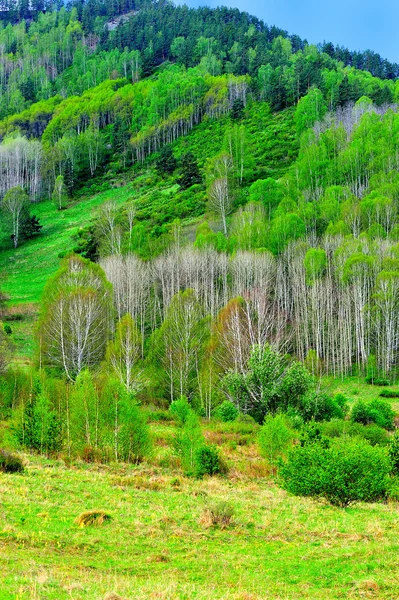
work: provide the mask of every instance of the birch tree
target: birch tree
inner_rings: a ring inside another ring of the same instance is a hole
[[[73,380],[84,368],[93,367],[103,359],[111,325],[111,306],[112,296],[111,288],[100,267],[72,254],[64,263],[60,270],[48,283],[45,289],[43,306],[39,329],[39,343],[41,358],[48,364],[63,370],[69,380]]]
[[[11,237],[15,249],[17,248],[19,243],[22,220],[29,204],[29,199],[27,195],[21,187],[17,186],[18,187],[11,188],[5,195],[1,202],[1,206],[4,213],[9,216],[12,232]]]
[[[135,372],[138,362],[141,357],[142,340],[139,331],[130,315],[126,314],[120,320],[117,325],[114,340],[109,343],[106,355],[107,362],[118,378],[121,383],[126,387],[127,391],[132,392],[137,380],[137,372]]]

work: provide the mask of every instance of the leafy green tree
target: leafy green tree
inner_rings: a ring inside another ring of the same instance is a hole
[[[267,216],[269,221],[271,220],[274,211],[278,206],[283,198],[283,189],[281,184],[272,178],[268,178],[264,180],[258,180],[253,183],[249,189],[250,199],[251,202],[262,202],[265,207]]]
[[[141,356],[142,345],[142,341],[140,333],[131,316],[127,313],[118,322],[115,333],[114,340],[109,342],[106,353],[106,360],[110,368],[117,376],[119,380],[126,388],[131,393],[134,389],[136,383],[137,385],[137,364]]]
[[[112,297],[110,285],[100,267],[76,255],[73,255],[65,259],[60,270],[48,281],[44,293],[38,332],[40,359],[47,364],[62,370],[70,380],[74,380],[83,369],[97,365],[104,357],[111,324],[112,306]]]
[[[312,385],[312,376],[300,362],[290,361],[284,356],[273,350],[270,345],[262,346],[253,346],[246,373],[231,372],[226,375],[224,381],[228,394],[241,411],[254,417],[258,422],[262,422],[266,414],[291,409],[300,411],[301,401]]]
[[[82,455],[84,451],[98,450],[102,442],[103,431],[100,410],[100,399],[91,374],[87,369],[80,371],[73,386],[69,399],[67,414],[67,440],[70,454],[75,454]]]
[[[177,455],[180,458],[185,474],[190,475],[195,475],[197,471],[198,452],[205,446],[205,439],[197,416],[192,410],[187,417],[182,427],[177,433],[174,443],[174,448]]]
[[[1,207],[3,212],[10,221],[11,237],[15,249],[18,247],[20,239],[20,234],[24,216],[29,205],[29,197],[21,187],[17,186],[18,187],[11,188],[5,195],[1,201]]]
[[[287,457],[288,451],[292,448],[293,442],[296,438],[296,434],[290,426],[287,417],[281,413],[274,415],[267,415],[258,437],[258,442],[261,453],[272,467],[276,467],[280,459]]]
[[[298,139],[304,131],[315,124],[316,121],[320,121],[324,116],[327,111],[327,108],[322,92],[316,88],[309,91],[307,95],[302,98],[299,102],[295,112],[295,120]]]

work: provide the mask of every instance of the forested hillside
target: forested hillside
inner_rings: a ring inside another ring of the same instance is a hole
[[[0,23],[0,445],[18,454],[0,449],[0,471],[22,472],[21,452],[59,458],[64,469],[84,463],[105,464],[116,472],[117,489],[187,491],[202,496],[186,478],[216,476],[282,487],[289,494],[321,498],[341,508],[357,501],[398,503],[399,439],[396,429],[399,368],[399,68],[372,51],[354,52],[325,42],[317,46],[237,10],[177,7],[170,2],[85,0],[68,3],[11,1],[2,3]],[[220,504],[206,509],[199,526],[230,528],[234,511]],[[376,588],[380,598],[397,597],[397,582]],[[84,517],[101,525],[112,517],[101,512]],[[16,543],[22,538],[12,524],[3,535]],[[29,469],[42,470],[44,458],[28,459]],[[77,540],[73,552],[98,552]],[[53,532],[52,542],[61,554],[64,542]],[[76,597],[99,598],[94,582],[91,591]],[[328,584],[320,595],[316,584],[313,597],[328,597]],[[68,597],[54,587],[52,598]],[[255,529],[248,521],[238,533]],[[16,578],[9,583],[13,591],[20,589]],[[78,475],[72,484],[84,487]],[[248,578],[256,580],[257,566]]]

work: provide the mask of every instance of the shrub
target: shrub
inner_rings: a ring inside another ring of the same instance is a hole
[[[217,410],[217,416],[224,422],[228,422],[235,421],[239,414],[239,412],[235,405],[230,401],[226,400],[221,404]]]
[[[181,425],[185,423],[189,415],[192,410],[188,401],[186,397],[182,395],[182,397],[172,402],[169,409],[176,421]]]
[[[382,386],[389,386],[390,384],[390,380],[383,378],[374,378],[370,376],[365,378],[365,382],[368,384],[384,387]]]
[[[329,447],[330,441],[327,437],[323,435],[321,424],[310,423],[303,428],[301,432],[300,442],[301,446],[305,446],[313,444],[320,444],[322,447],[327,448]]]
[[[389,443],[389,436],[386,430],[374,424],[365,425],[344,420],[332,420],[332,421],[321,424],[321,430],[324,436],[331,438],[335,438],[345,436],[362,438],[368,441],[372,445],[385,445]]]
[[[337,440],[325,449],[318,443],[297,447],[291,452],[289,459],[281,470],[283,486],[293,494],[298,495],[326,498],[333,506],[345,507],[356,501],[373,502],[386,498],[390,483],[389,474],[391,466],[387,453],[383,448],[373,447],[366,442],[355,440]]]
[[[120,404],[120,425],[118,435],[118,454],[121,459],[127,462],[138,463],[150,455],[152,448],[152,441],[148,425],[144,414],[140,409],[133,398],[126,397]]]
[[[378,399],[376,399],[366,403],[360,400],[354,404],[351,414],[351,421],[357,423],[361,423],[365,425],[372,423],[374,423],[386,429],[392,429],[395,414],[391,407],[388,403]]]
[[[207,526],[214,526],[218,525],[222,528],[228,527],[232,523],[232,519],[234,514],[234,507],[229,503],[225,501],[221,501],[214,503],[210,504],[205,510],[200,521]]]
[[[399,431],[397,430],[391,438],[389,447],[388,451],[391,462],[392,471],[395,475],[399,475]]]
[[[338,395],[333,398],[327,394],[323,393],[313,393],[304,397],[299,408],[301,414],[305,421],[326,421],[335,418],[343,418],[344,414],[344,409],[346,402],[346,398],[342,394]]]
[[[24,471],[22,460],[17,456],[13,454],[1,449],[0,452],[0,471],[4,473],[20,473]]]
[[[256,422],[254,418],[250,415],[249,414],[239,413],[236,419],[236,422],[245,424],[256,424]]]
[[[398,398],[399,396],[399,391],[392,390],[388,389],[384,389],[380,392],[379,396],[381,397],[388,398]]]
[[[4,331],[8,336],[12,334],[12,329],[10,325],[6,323],[3,327]]]
[[[202,447],[197,450],[196,455],[195,473],[197,477],[201,478],[205,475],[214,475],[220,473],[224,470],[220,457],[219,453],[216,447],[209,445],[207,445]]]
[[[178,432],[174,441],[174,448],[175,452],[180,458],[184,472],[188,475],[195,475],[197,467],[197,454],[200,449],[205,446],[205,441],[199,422],[197,415],[191,410],[190,410],[182,428]]]
[[[280,458],[285,457],[295,438],[295,433],[288,425],[287,417],[281,413],[274,416],[268,415],[266,418],[258,436],[258,441],[261,453],[268,461],[270,465],[275,466]]]

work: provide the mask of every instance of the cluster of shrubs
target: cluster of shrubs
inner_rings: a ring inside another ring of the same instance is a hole
[[[359,401],[354,404],[349,416],[345,420],[344,415],[348,413],[347,400],[343,395],[338,395],[329,401],[328,396],[320,394],[322,419],[304,419],[307,413],[267,415],[259,434],[258,442],[261,453],[279,477],[282,487],[295,495],[324,498],[333,505],[344,507],[355,501],[373,502],[386,499],[395,487],[395,478],[399,473],[399,431],[393,435],[388,432],[393,429],[395,414],[388,402],[378,399],[367,402]],[[326,413],[331,413],[328,408],[335,405],[341,409],[332,411],[339,417],[326,420]]]
[[[282,485],[288,491],[296,495],[315,497],[323,497],[336,506],[345,507],[356,501],[371,502],[385,499],[388,495],[391,481],[390,477],[392,469],[388,453],[382,447],[372,446],[363,440],[339,438],[331,442],[327,439],[310,439],[298,446],[290,453],[289,458],[282,466],[280,472]]]
[[[389,389],[384,389],[379,393],[380,397],[389,398],[395,398],[399,397],[399,391],[397,391]]]

